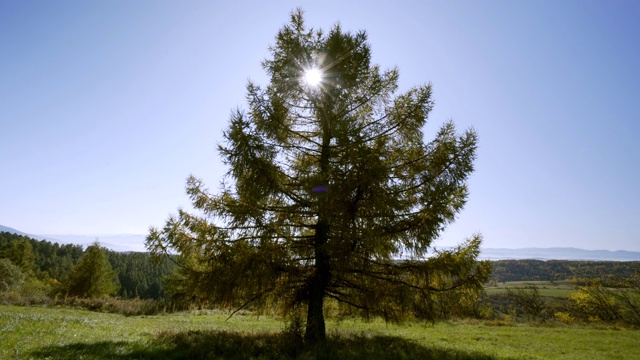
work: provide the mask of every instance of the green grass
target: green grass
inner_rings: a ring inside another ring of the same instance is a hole
[[[640,358],[640,331],[557,325],[548,327],[519,324],[511,326],[491,326],[489,322],[444,322],[433,325],[415,322],[402,325],[388,325],[381,321],[365,322],[358,320],[329,321],[327,325],[330,336],[327,348],[320,352],[302,347],[294,336],[280,333],[283,323],[272,318],[247,315],[236,316],[225,322],[228,315],[214,312],[149,316],[126,316],[65,308],[0,306],[0,358],[5,359],[274,359],[294,358],[401,359],[619,359]]]
[[[516,281],[512,282],[502,282],[497,284],[497,286],[493,286],[485,287],[485,290],[488,295],[500,294],[502,293],[506,294],[508,289],[512,289],[525,288],[533,285],[537,286],[541,296],[550,297],[559,297],[566,298],[572,293],[576,291],[574,282],[569,281]]]
[[[560,289],[547,289],[539,288],[538,290],[540,295],[546,297],[559,297],[566,298],[572,293],[576,290]],[[485,290],[488,295],[500,294],[504,293],[505,295],[507,292],[506,288],[486,288]],[[516,288],[511,288],[514,289]]]

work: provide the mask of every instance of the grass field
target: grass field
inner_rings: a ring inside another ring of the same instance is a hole
[[[552,297],[567,297],[572,293],[576,291],[575,284],[571,281],[515,281],[513,282],[501,282],[496,284],[496,286],[489,286],[485,287],[485,290],[488,295],[507,293],[507,289],[512,289],[525,288],[533,285],[537,287],[541,296]]]
[[[490,326],[491,322],[444,322],[435,324],[413,323],[401,325],[388,325],[380,321],[364,322],[357,320],[329,321],[327,325],[330,336],[327,349],[321,353],[302,349],[291,335],[281,333],[282,323],[272,318],[249,315],[236,316],[225,322],[227,315],[220,313],[197,313],[126,317],[122,315],[101,313],[65,308],[23,307],[0,305],[0,358],[5,359],[277,359],[285,358],[408,359],[640,359],[640,331],[622,329],[569,326],[537,326],[518,324],[511,326]]]

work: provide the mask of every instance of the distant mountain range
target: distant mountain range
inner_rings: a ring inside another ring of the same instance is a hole
[[[510,259],[517,260],[526,259],[549,260],[587,260],[610,261],[640,261],[640,252],[625,251],[593,250],[589,250],[567,247],[569,248],[523,248],[515,249],[493,248],[482,248],[480,258],[488,260],[505,260]]]
[[[38,235],[30,234],[8,227],[0,225],[0,232],[8,232],[30,237],[39,240],[45,240],[54,243],[83,245],[85,248],[97,240],[100,245],[112,250],[120,252],[146,252],[144,244],[146,235],[130,234],[106,235],[80,235],[58,234],[42,234]]]
[[[605,261],[640,261],[640,252],[599,250],[588,250],[576,248],[523,248],[515,249],[493,248],[482,248],[480,258],[484,260],[504,260],[511,259],[516,260],[527,259],[550,260],[582,260]],[[39,240],[54,242],[87,246],[97,240],[103,246],[115,251],[125,252],[130,251],[142,252],[146,251],[144,244],[146,235],[130,234],[108,235],[78,235],[48,234],[38,235],[28,234],[12,228],[0,225],[0,232],[8,232],[26,236]]]

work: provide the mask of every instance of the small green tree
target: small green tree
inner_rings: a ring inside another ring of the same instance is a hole
[[[68,282],[65,287],[67,295],[72,296],[96,298],[113,295],[119,290],[117,275],[108,260],[105,250],[101,247],[97,241],[88,247],[78,263],[71,272]]]

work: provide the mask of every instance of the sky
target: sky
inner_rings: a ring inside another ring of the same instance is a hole
[[[485,248],[558,247],[640,251],[640,20],[640,2],[634,1],[365,1],[171,1],[165,0],[61,1],[0,1],[0,224],[31,234],[146,234],[150,226],[162,226],[169,215],[190,204],[184,190],[186,178],[193,173],[215,191],[226,170],[215,151],[233,109],[246,108],[245,89],[248,79],[264,86],[268,80],[260,64],[291,11],[300,6],[310,27],[328,29],[339,21],[344,30],[368,32],[373,62],[384,68],[398,67],[400,74],[400,91],[431,82],[435,104],[424,133],[428,140],[443,122],[452,119],[460,131],[472,127],[479,135],[478,157],[469,184],[470,195],[465,208],[434,244],[449,247],[476,233],[483,234]]]

